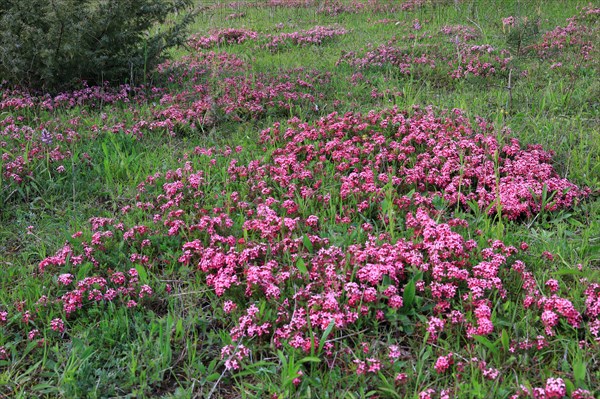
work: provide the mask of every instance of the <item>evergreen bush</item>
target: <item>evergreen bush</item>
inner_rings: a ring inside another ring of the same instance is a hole
[[[65,89],[83,81],[93,84],[104,82],[139,84],[155,66],[164,59],[166,49],[182,43],[185,39],[185,29],[193,19],[192,0],[1,0],[0,5],[0,80],[12,85],[50,91]]]

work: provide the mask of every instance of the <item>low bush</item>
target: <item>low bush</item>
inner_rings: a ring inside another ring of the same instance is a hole
[[[185,38],[184,31],[194,15],[191,11],[179,16],[171,23],[164,23],[174,14],[190,8],[192,0],[130,0],[126,1],[108,0],[33,0],[29,1],[9,0],[0,4],[0,74],[9,84],[38,89],[55,91],[72,86],[82,81],[97,83],[108,81],[115,83],[134,82],[141,79],[164,58],[164,50],[183,42]],[[160,29],[154,29],[158,23],[163,24]]]

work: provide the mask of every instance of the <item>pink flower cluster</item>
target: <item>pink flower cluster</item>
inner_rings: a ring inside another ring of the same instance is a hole
[[[422,0],[415,0],[402,2],[401,4],[397,2],[390,2],[379,0],[374,0],[360,1],[354,0],[349,2],[337,0],[331,1],[323,1],[317,8],[317,12],[323,14],[331,16],[335,16],[343,14],[356,14],[360,13],[383,14],[395,13],[401,10],[409,10],[415,7],[421,6],[426,1]]]
[[[597,63],[599,57],[598,47],[595,43],[599,28],[597,23],[600,15],[600,8],[592,8],[591,6],[583,8],[579,14],[571,18],[567,19],[568,24],[565,26],[559,26],[552,30],[544,34],[541,42],[530,47],[541,59],[548,59],[557,64],[557,59],[563,59],[571,53],[575,53],[577,57],[577,64],[582,63]]]
[[[244,148],[197,148],[178,169],[150,176],[141,184],[135,201],[122,209],[123,219],[92,218],[90,235],[76,233],[72,242],[40,263],[40,271],[57,274],[53,293],[39,302],[53,308],[56,303],[69,318],[108,301],[130,308],[160,288],[144,285],[137,270],[149,270],[168,263],[186,265],[196,271],[223,304],[215,310],[234,325],[229,332],[234,344],[223,349],[222,357],[229,369],[239,369],[250,353],[249,343],[270,342],[277,349],[285,345],[309,353],[315,350],[321,335],[330,325],[337,331],[377,320],[382,323],[415,310],[427,321],[415,326],[433,342],[458,333],[469,343],[475,335],[492,336],[498,332],[493,309],[502,304],[514,279],[523,286],[523,311],[540,316],[538,346],[544,347],[563,321],[578,329],[589,328],[592,343],[600,309],[600,287],[590,284],[586,291],[586,319],[570,300],[559,296],[560,284],[555,279],[538,285],[524,263],[514,259],[519,250],[498,240],[471,239],[466,220],[453,218],[433,205],[435,196],[469,211],[469,203],[513,219],[532,216],[541,210],[538,195],[544,188],[554,196],[548,210],[570,207],[588,192],[557,176],[551,165],[551,155],[535,145],[524,150],[513,138],[500,145],[491,125],[480,119],[474,127],[459,110],[437,115],[431,110],[415,110],[410,114],[393,109],[366,114],[329,115],[312,125],[295,119],[262,131],[260,142],[265,154],[253,159],[240,158]],[[353,358],[357,373],[368,375],[392,368],[404,355],[397,345],[380,355],[363,344],[364,359]],[[439,373],[465,367],[456,354],[443,356],[430,366]],[[486,379],[500,378],[497,369],[481,360],[473,362]],[[93,275],[76,280],[73,269],[89,266]],[[324,348],[323,356],[332,361],[336,342],[331,340]],[[35,316],[23,306],[18,310],[25,325]],[[356,238],[345,242],[330,232],[331,227]],[[58,333],[65,333],[65,324],[54,319],[50,327]],[[560,383],[548,383],[549,392],[560,392]],[[311,204],[331,211],[313,215]],[[415,296],[431,304],[427,310],[420,308]],[[215,185],[215,173],[221,176],[222,185]],[[546,287],[547,295],[537,287]]]
[[[315,0],[268,0],[264,2],[259,2],[251,3],[251,6],[258,7],[272,7],[295,8],[302,8],[313,7],[318,2]],[[243,3],[244,5],[248,5],[247,3]]]
[[[188,90],[182,90],[177,93],[166,93],[160,100],[161,107],[152,111],[152,117],[139,121],[133,129],[164,130],[173,135],[180,131],[202,129],[213,126],[223,119],[236,120],[259,119],[269,115],[289,115],[291,106],[303,104],[308,109],[319,99],[318,88],[329,84],[331,74],[299,69],[281,71],[275,76],[263,74],[223,76],[209,84],[195,84]],[[200,79],[200,73],[194,73],[187,85]]]
[[[35,95],[27,91],[15,89],[9,90],[4,90],[0,99],[0,110],[6,109],[13,110],[32,108],[39,108],[43,110],[50,111],[57,109],[68,109],[76,107],[82,107],[99,108],[100,106],[118,103],[126,103],[133,102],[137,104],[144,103],[148,98],[147,94],[161,89],[153,88],[149,91],[143,86],[133,87],[129,85],[122,85],[112,88],[108,81],[102,86],[88,86],[86,82],[82,82],[82,88],[73,91],[65,92],[52,96],[48,94],[39,95]]]
[[[395,187],[415,187],[417,193],[427,193],[441,196],[452,205],[459,203],[466,208],[470,202],[476,203],[481,210],[488,209],[490,214],[500,211],[510,219],[532,216],[541,210],[541,197],[544,190],[553,199],[544,205],[548,211],[571,207],[578,198],[585,197],[591,190],[579,188],[556,173],[551,165],[552,153],[546,152],[539,145],[522,149],[517,139],[509,138],[502,145],[491,132],[492,126],[481,119],[474,127],[458,109],[439,118],[430,110],[417,112],[411,116],[395,109],[363,116],[349,113],[342,117],[332,114],[318,123],[315,130],[296,122],[282,132],[279,127],[263,132],[263,142],[276,143],[288,137],[301,137],[305,140],[327,140],[328,146],[320,146],[316,156],[341,160],[334,168],[340,175],[340,198],[352,196],[360,203],[381,195],[388,178]],[[288,154],[296,153],[301,146],[296,140],[286,143],[283,151]],[[348,132],[356,132],[357,136],[347,137]],[[422,203],[427,204],[431,200],[423,199]],[[388,165],[394,165],[391,171]]]
[[[548,378],[544,387],[537,387],[529,388],[523,385],[522,384],[517,394],[511,396],[511,399],[525,398],[546,399],[559,399],[567,397],[567,390],[565,381],[561,378]],[[577,388],[571,393],[570,397],[574,399],[590,399],[595,396],[589,391],[581,388]]]
[[[453,79],[461,79],[474,76],[486,78],[507,71],[511,58],[509,52],[505,50],[498,50],[487,44],[478,45],[469,43],[478,37],[477,31],[470,27],[458,25],[443,27],[440,33],[446,36],[450,36],[450,40],[445,40],[445,46],[440,46],[437,42],[435,50],[426,42],[433,37],[425,31],[418,36],[411,33],[401,41],[393,40],[386,44],[382,44],[359,55],[355,52],[347,52],[342,55],[337,64],[345,63],[359,69],[380,68],[391,68],[395,72],[403,75],[428,76],[434,73],[447,76]],[[412,26],[412,30],[421,30],[421,24],[417,19]],[[412,47],[398,45],[407,41],[413,41]]]
[[[232,345],[229,345],[222,348],[221,353],[221,359],[225,361],[225,366],[227,370],[239,370],[241,366],[244,359],[248,357],[250,353],[249,349],[244,346],[240,344],[236,347]]]
[[[376,48],[366,52],[363,56],[359,57],[355,52],[345,52],[336,64],[346,63],[359,69],[375,68],[379,68],[387,66],[391,66],[396,69],[398,73],[405,75],[414,74],[416,69],[421,66],[426,66],[431,69],[435,69],[436,65],[435,59],[428,55],[424,54],[416,56],[410,52],[391,45],[381,45]]]
[[[474,27],[470,26],[462,25],[447,25],[442,28],[441,31],[444,35],[449,36],[454,43],[467,42],[475,40],[480,36],[478,31]]]
[[[514,27],[516,22],[516,18],[512,16],[508,16],[510,17],[503,18],[502,21],[503,27]]]
[[[303,105],[308,109],[323,96],[321,89],[330,83],[330,74],[301,68],[281,71],[277,74],[254,74],[249,71],[249,66],[236,56],[228,53],[202,52],[185,57],[177,62],[169,62],[159,66],[159,70],[167,81],[178,84],[179,88],[177,92],[165,92],[159,100],[159,106],[152,110],[152,115],[137,122],[133,127],[132,131],[155,130],[165,130],[171,134],[210,127],[225,119],[232,120],[259,119],[269,115],[289,115],[291,105]]]
[[[312,29],[287,33],[283,33],[268,36],[269,42],[267,42],[266,47],[272,51],[277,51],[288,46],[297,46],[302,47],[310,45],[320,45],[337,37],[347,34],[348,32],[345,28],[339,27],[331,27],[317,26]]]
[[[79,139],[79,133],[73,129],[67,129],[61,133],[56,132],[51,133],[47,130],[36,130],[27,125],[23,125],[16,119],[10,116],[0,122],[0,146],[3,150],[0,160],[0,171],[3,177],[3,182],[20,184],[27,176],[31,176],[35,167],[42,162],[50,166],[49,173],[61,166],[64,160],[72,156],[69,146],[70,143]]]
[[[76,164],[67,163],[72,157],[72,145],[83,138],[92,139],[100,132],[115,134],[129,134],[139,138],[149,131],[163,131],[172,135],[209,128],[223,120],[259,119],[268,115],[277,116],[289,116],[292,105],[313,109],[316,102],[321,102],[322,89],[330,84],[330,74],[300,69],[281,71],[277,74],[253,74],[249,72],[249,66],[238,57],[227,53],[199,52],[173,62],[169,61],[159,66],[160,78],[170,86],[177,84],[178,90],[156,88],[147,93],[141,88],[134,89],[124,86],[119,89],[93,87],[52,97],[36,97],[17,92],[3,93],[0,108],[43,110],[71,108],[77,106],[95,108],[99,103],[108,104],[114,103],[129,109],[131,117],[124,121],[117,116],[101,113],[99,124],[85,125],[82,118],[77,117],[65,122],[59,116],[40,127],[21,116],[9,116],[0,122],[0,146],[3,150],[0,162],[0,172],[3,176],[2,184],[16,185],[27,184],[41,168],[47,168],[50,175],[58,175],[74,167],[89,167],[91,161],[87,153],[82,154]],[[142,113],[134,105],[153,101]]]
[[[353,0],[349,1],[339,0],[267,0],[258,2],[239,2],[227,3],[227,7],[238,10],[243,7],[252,8],[315,8],[317,13],[335,16],[345,13],[355,14],[360,13],[392,13],[400,11],[410,11],[421,7],[432,0],[404,0],[399,2],[384,0]]]
[[[441,374],[447,371],[453,363],[453,355],[454,354],[450,353],[449,354],[445,356],[441,356],[436,360],[435,367],[434,367],[436,371],[437,372]]]
[[[189,45],[196,50],[205,49],[210,49],[214,47],[224,45],[240,44],[250,40],[254,40],[258,39],[258,33],[254,31],[243,29],[228,28],[226,29],[220,29],[213,32],[208,36],[193,35],[188,41]]]

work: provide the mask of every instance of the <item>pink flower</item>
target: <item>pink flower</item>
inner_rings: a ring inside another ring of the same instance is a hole
[[[319,218],[318,217],[314,215],[311,215],[307,218],[306,223],[307,225],[311,227],[316,228],[318,224],[319,220]]]
[[[132,308],[137,306],[137,302],[133,301],[135,300],[130,300],[128,301],[127,301],[126,305],[128,308]]]
[[[357,375],[362,375],[366,374],[366,364],[365,362],[358,359],[354,359],[353,362],[356,366],[357,367],[356,372]]]
[[[550,280],[546,281],[545,286],[549,288],[552,293],[557,292],[559,289],[559,284],[557,280],[553,279],[548,279]]]
[[[4,346],[0,346],[0,360],[4,360],[8,359],[9,356],[7,351],[5,347]]]
[[[236,370],[240,369],[242,361],[250,355],[250,350],[241,344],[236,347],[232,345],[227,345],[221,349],[221,359],[225,359],[225,366],[227,370]]]
[[[368,358],[367,361],[368,367],[367,372],[372,373],[376,373],[381,369],[381,365],[380,361],[374,358]]]
[[[437,373],[441,374],[448,370],[449,368],[453,363],[453,355],[454,354],[450,353],[446,356],[441,356],[438,358],[434,367]]]
[[[225,301],[223,305],[223,309],[225,313],[229,314],[235,310],[236,308],[237,310],[237,304],[236,304],[232,301],[229,300]]]
[[[502,21],[503,26],[508,26],[513,27],[515,24],[515,18],[512,16],[508,16],[510,17],[503,18]]]
[[[553,328],[553,327],[557,325],[559,320],[558,315],[554,312],[550,310],[545,310],[542,314],[541,318],[543,323],[546,328],[546,334],[551,336],[554,335]]]
[[[147,285],[142,285],[142,286],[139,292],[139,297],[140,299],[145,297],[147,296],[151,296],[153,293],[153,291],[151,287]]]
[[[292,380],[292,383],[295,385],[293,386],[298,386],[301,382],[301,378],[303,375],[302,369],[301,371],[300,369],[297,373],[298,376]]]
[[[50,324],[53,331],[57,331],[58,332],[63,333],[65,329],[64,322],[62,319],[56,318],[52,320]]]
[[[389,353],[388,355],[391,362],[393,362],[398,359],[402,356],[400,349],[397,345],[391,345],[387,348],[389,349]]]
[[[566,395],[566,386],[564,382],[561,378],[549,378],[546,383],[546,386],[544,390],[546,395],[546,398],[550,399],[557,398],[557,399],[562,398]]]
[[[31,341],[35,339],[36,337],[40,335],[40,334],[39,330],[35,329],[33,330],[31,330],[28,334],[28,339]]]
[[[433,399],[433,395],[434,395],[436,391],[434,389],[430,388],[429,389],[419,392],[419,399]]]
[[[500,374],[500,372],[498,369],[492,368],[487,368],[482,370],[482,375],[483,373],[484,378],[491,380],[496,380]]]
[[[29,323],[32,319],[33,318],[30,312],[31,311],[25,311],[22,316],[22,320],[25,324]]]
[[[403,384],[407,382],[408,378],[406,373],[399,373],[395,376],[394,380],[396,384]]]
[[[73,280],[73,275],[66,273],[68,274],[63,274],[59,275],[58,280],[59,283],[63,285],[69,285]]]
[[[543,251],[541,255],[543,257],[550,261],[552,261],[554,260],[554,256],[551,252],[547,251]]]
[[[589,391],[581,388],[578,388],[572,392],[572,399],[594,399],[594,395]],[[1,352],[0,354],[0,359],[1,357]]]

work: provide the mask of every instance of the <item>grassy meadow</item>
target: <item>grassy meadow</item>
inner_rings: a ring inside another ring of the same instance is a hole
[[[145,81],[117,87],[83,87],[79,90],[47,96],[0,85],[0,398],[600,398],[600,8],[586,1],[378,0],[268,0],[202,3],[187,47],[178,49]]]

